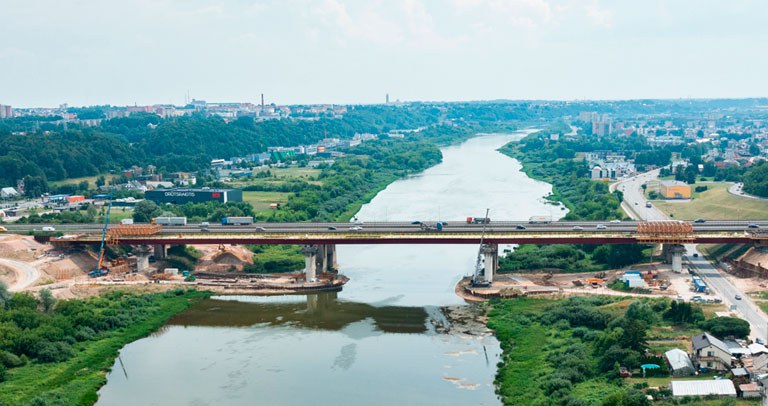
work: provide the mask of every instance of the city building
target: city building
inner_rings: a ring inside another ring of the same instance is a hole
[[[680,181],[666,180],[661,182],[659,192],[664,198],[669,199],[691,199],[691,189],[690,185]]]
[[[0,104],[0,119],[9,118],[15,117],[14,116],[14,112],[12,106],[8,105],[4,105]]]
[[[216,201],[224,203],[229,202],[242,202],[242,189],[211,189],[175,188],[173,189],[163,189],[147,190],[145,193],[145,198],[159,204],[168,204],[203,203],[205,202]]]

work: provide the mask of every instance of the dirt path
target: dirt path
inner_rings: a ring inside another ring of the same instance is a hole
[[[0,259],[0,263],[5,265],[14,270],[16,274],[16,279],[15,283],[9,286],[9,290],[15,292],[24,290],[33,284],[41,275],[40,271],[33,266],[29,264],[22,262],[6,259]]]

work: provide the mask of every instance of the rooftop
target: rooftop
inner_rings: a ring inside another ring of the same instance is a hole
[[[720,340],[711,335],[707,333],[695,335],[692,338],[692,346],[694,350],[702,349],[711,345],[720,349],[730,354],[730,351],[727,345]]]
[[[704,396],[709,395],[736,396],[736,390],[732,380],[721,379],[719,380],[702,380],[672,381],[671,384],[671,388],[674,396]]]
[[[666,187],[681,186],[691,186],[686,183],[681,181],[673,180],[663,180],[662,182],[661,180],[661,185]]]

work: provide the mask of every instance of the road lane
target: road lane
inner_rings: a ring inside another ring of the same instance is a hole
[[[722,297],[725,303],[735,310],[741,317],[750,323],[751,329],[750,337],[755,338],[759,337],[765,339],[768,335],[768,316],[745,293],[740,291],[728,278],[725,273],[714,265],[697,250],[694,243],[685,245],[688,264],[692,266],[710,288]],[[653,206],[647,208],[641,185],[658,177],[659,170],[655,170],[612,184],[612,190],[618,189],[624,193],[624,202],[622,206],[629,216],[638,220],[670,220],[665,214]],[[723,222],[710,221],[709,224],[722,224]],[[702,226],[707,223],[695,224],[695,227]],[[738,295],[742,297],[741,301],[734,298]],[[746,222],[750,223],[760,223],[763,229],[762,222]],[[736,224],[736,222],[724,222]]]

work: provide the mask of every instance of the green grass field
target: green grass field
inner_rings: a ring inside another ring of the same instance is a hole
[[[71,178],[57,181],[53,181],[49,182],[49,186],[55,187],[60,186],[67,184],[78,184],[83,181],[88,181],[90,186],[90,187],[94,187],[98,177],[103,175],[94,176],[75,178]],[[117,175],[111,174],[104,174],[104,176],[108,185],[110,180]]]
[[[290,193],[262,191],[243,191],[243,201],[252,205],[256,213],[272,210],[269,205],[273,203],[283,204],[287,202]]]
[[[709,190],[699,193],[694,193],[694,198],[689,202],[654,201],[655,206],[675,219],[690,220],[701,218],[716,220],[732,219],[751,220],[768,220],[768,201],[736,196],[727,192],[732,183],[707,183]]]

